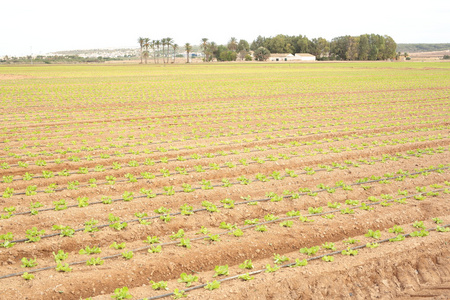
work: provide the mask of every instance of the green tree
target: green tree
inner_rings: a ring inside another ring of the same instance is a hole
[[[259,48],[255,50],[253,55],[254,55],[255,60],[260,61],[265,61],[269,58],[271,53],[270,52],[267,48],[263,47],[259,47]]]
[[[174,43],[172,44],[173,52],[173,63],[175,63],[176,54],[176,50],[179,48],[178,44]]]
[[[237,49],[239,56],[241,60],[245,60],[244,59],[250,50],[250,48],[249,43],[245,40],[241,39],[238,44]]]
[[[210,42],[208,46],[208,61],[212,61],[214,58],[215,56],[216,60],[219,54],[218,51],[218,45],[214,42]]]
[[[396,55],[396,51],[397,45],[395,41],[394,41],[392,37],[385,35],[384,37],[385,43],[385,47],[384,51],[385,51],[384,55],[384,59],[394,59]]]
[[[358,56],[359,38],[350,36],[348,36],[347,40],[346,53],[345,55],[347,60],[357,60]]]
[[[157,56],[157,63],[159,64],[160,51],[160,47],[162,44],[161,40],[156,40],[155,43],[156,48],[157,52],[156,54]]]
[[[143,45],[144,49],[143,54],[145,62],[146,65],[147,63],[147,62],[149,55],[150,40],[151,39],[147,38],[142,39],[144,40],[144,44]]]
[[[359,40],[358,59],[359,60],[368,60],[369,56],[370,47],[369,42],[369,38],[367,34],[362,34],[364,35],[360,35]]]
[[[231,37],[231,38],[227,46],[229,50],[236,52],[236,51],[238,47],[238,43],[236,38],[235,37]]]
[[[318,60],[319,60],[330,52],[330,49],[329,42],[325,39],[321,37],[312,40],[311,43],[312,44],[311,54],[315,55]]]
[[[309,46],[311,43],[307,37],[299,35],[296,42],[296,53],[310,53],[309,50]]]
[[[166,58],[167,56],[167,63],[169,63],[170,55],[169,51],[171,46],[172,46],[173,42],[173,39],[169,37],[168,36],[165,40],[167,48],[167,54],[164,54],[164,50],[163,53],[163,60],[165,55]]]
[[[185,50],[187,54],[187,63],[190,63],[190,53],[192,50],[192,45],[191,47],[190,43],[186,43],[184,47],[185,47]]]
[[[138,42],[140,46],[140,60],[141,60],[140,64],[144,63],[143,62],[143,52],[144,42],[144,38],[140,37],[138,38]]]
[[[256,40],[253,41],[250,47],[251,50],[254,51],[260,47],[264,47],[265,43],[265,41],[266,39],[260,35],[259,35]]]
[[[205,61],[209,61],[209,47],[208,38],[202,38],[202,44],[200,45],[203,52],[205,56]]]

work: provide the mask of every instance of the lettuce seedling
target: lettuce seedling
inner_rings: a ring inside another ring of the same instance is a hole
[[[284,262],[289,261],[289,258],[283,255],[283,256],[279,254],[275,254],[274,252],[274,263],[276,264],[280,264]]]
[[[22,263],[21,267],[24,268],[34,267],[38,265],[36,262],[36,258],[34,259],[28,259],[24,257],[21,260]]]
[[[358,254],[358,250],[353,250],[349,248],[351,247],[346,248],[348,249],[342,251],[341,253],[344,255],[355,256]]]
[[[240,263],[239,268],[244,269],[253,269],[254,267],[251,260],[246,260],[241,264]]]
[[[180,279],[178,279],[178,282],[182,283],[186,283],[186,287],[188,287],[192,285],[192,283],[198,281],[198,276],[190,275],[189,275],[185,273],[181,273],[183,274],[180,274]]]
[[[334,261],[334,257],[332,256],[323,256],[322,259],[323,260],[326,262],[332,262]]]
[[[274,272],[280,269],[280,267],[276,265],[273,266],[275,267],[271,267],[270,264],[267,264],[265,268],[266,269],[265,272],[268,273]]]
[[[366,247],[370,248],[374,248],[379,247],[380,244],[375,242],[373,243],[368,243],[367,242]]]
[[[86,261],[86,265],[102,265],[104,264],[104,260],[103,260],[99,257],[94,257],[90,258],[90,259]]]
[[[225,266],[215,266],[215,274],[212,276],[215,277],[223,275],[228,275],[229,273],[228,269],[228,265],[223,265]]]
[[[99,247],[95,246],[94,246],[91,248],[90,246],[86,246],[84,249],[80,249],[79,252],[80,256],[81,255],[87,254],[88,255],[101,253],[101,249]]]
[[[117,250],[125,248],[126,245],[125,242],[121,243],[114,242],[108,247],[113,248]]]
[[[211,290],[218,289],[220,286],[220,282],[215,280],[216,281],[211,282],[207,282],[206,286],[204,288],[211,291]]]
[[[191,248],[190,241],[190,239],[186,238],[181,238],[180,241],[180,243],[176,245],[179,246],[187,248]]]
[[[111,297],[116,299],[117,300],[131,299],[133,297],[128,291],[128,287],[125,287],[121,288],[116,288],[113,295]]]
[[[305,259],[301,260],[297,258],[295,261],[295,264],[291,265],[291,267],[304,266],[306,266],[308,263],[309,262]]]
[[[71,272],[72,270],[72,269],[69,265],[68,263],[63,264],[61,261],[57,261],[57,264],[56,271],[61,272]]]
[[[23,278],[26,280],[31,280],[35,278],[35,275],[31,274],[30,274],[27,272],[26,272],[22,275],[22,279]]]
[[[367,234],[364,235],[367,237],[371,237],[375,239],[379,239],[381,238],[381,234],[380,230],[372,231],[374,230],[369,230]]]
[[[247,272],[246,274],[239,275],[238,278],[242,280],[246,281],[254,279],[254,276],[250,276]]]
[[[300,249],[300,253],[303,253],[309,255],[313,255],[317,253],[320,249],[320,246],[314,246],[310,248],[302,248]]]

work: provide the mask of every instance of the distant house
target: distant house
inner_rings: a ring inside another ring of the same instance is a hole
[[[308,53],[295,53],[295,56],[291,57],[290,60],[303,61],[315,61],[316,59],[317,58],[313,55]]]
[[[293,56],[292,54],[288,53],[272,53],[269,58],[269,61],[287,61],[288,59],[288,57]]]
[[[313,61],[317,60],[315,56],[308,53],[295,53],[297,54],[293,55],[290,53],[274,53],[270,55],[269,60],[270,61]]]

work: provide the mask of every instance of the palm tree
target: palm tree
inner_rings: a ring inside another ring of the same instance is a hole
[[[190,56],[190,52],[192,49],[192,45],[191,47],[190,43],[186,43],[185,46],[184,45],[187,55],[187,63],[191,62],[189,60]]]
[[[214,57],[214,52],[216,52],[218,48],[216,43],[214,42],[212,42],[209,44],[208,51],[210,61],[212,61]]]
[[[144,58],[145,60],[145,64],[147,64],[147,60],[149,56],[149,52],[150,40],[149,38],[143,38],[144,42],[143,46],[145,50],[143,53]]]
[[[175,63],[176,54],[176,50],[180,47],[175,43],[173,44],[172,45],[174,51],[173,56],[173,63]]]
[[[208,38],[202,38],[202,42],[201,47],[204,53],[205,57],[205,61],[208,61],[207,48],[208,50]]]
[[[238,45],[237,41],[235,37],[231,37],[231,39],[229,43],[228,44],[228,49],[230,49],[230,50],[235,52],[238,46]]]
[[[156,45],[156,40],[152,40],[151,44],[150,45],[151,48],[153,53],[154,62],[156,65],[156,53],[155,49]]]
[[[143,54],[143,48],[144,42],[144,38],[140,37],[138,38],[138,42],[140,46],[140,57],[141,61],[140,64],[142,64]]]
[[[170,45],[171,47],[173,43],[173,39],[169,37],[166,38],[167,52],[167,63],[169,63],[170,53],[169,55]]]
[[[156,40],[155,43],[157,50],[157,61],[159,65],[159,58],[160,48],[161,42],[160,40]]]
[[[165,65],[165,59],[164,54],[165,56],[165,50],[166,40],[164,37],[162,40],[161,38],[162,52],[163,62]]]

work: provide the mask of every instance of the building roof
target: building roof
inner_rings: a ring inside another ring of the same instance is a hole
[[[271,53],[270,57],[283,57],[292,56],[292,54],[290,53]]]
[[[295,57],[296,56],[311,57],[315,55],[313,55],[308,53],[295,53]]]

